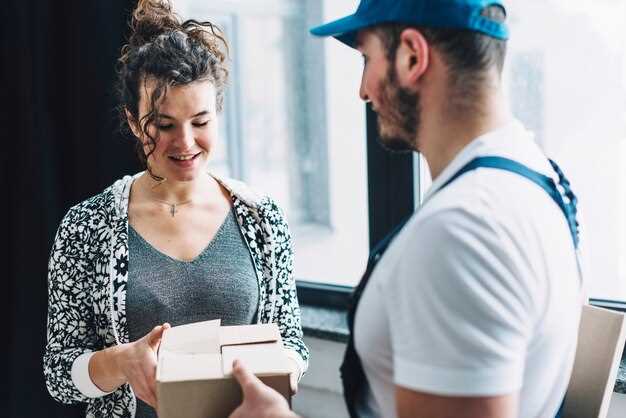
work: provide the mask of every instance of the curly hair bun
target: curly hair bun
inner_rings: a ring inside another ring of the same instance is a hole
[[[161,35],[174,32],[179,32],[198,42],[203,45],[222,63],[227,59],[229,51],[228,45],[221,30],[210,22],[201,22],[191,19],[183,21],[180,16],[173,12],[172,6],[169,0],[139,0],[137,6],[132,15],[131,26],[131,34],[126,49],[138,48],[146,44],[153,42]]]
[[[128,45],[137,47],[141,46],[152,41],[165,32],[174,31],[181,29],[181,20],[172,10],[172,6],[168,0],[139,0],[138,4],[133,13],[131,23],[132,32]]]

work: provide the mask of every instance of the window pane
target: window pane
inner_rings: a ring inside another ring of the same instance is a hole
[[[314,281],[350,285],[355,285],[364,269],[368,251],[368,218],[364,104],[357,98],[362,64],[359,54],[333,40],[314,39],[308,33],[308,28],[315,24],[353,11],[354,5],[348,2],[283,0],[251,1],[232,1],[223,5],[187,0],[179,0],[176,4],[182,16],[209,20],[224,28],[230,43],[232,64],[230,84],[221,121],[219,150],[211,165],[214,170],[244,180],[257,190],[271,194],[285,210],[293,234],[296,254],[296,278]]]
[[[625,28],[626,8],[622,0],[573,1],[569,0],[527,0],[514,3],[510,8],[512,34],[505,73],[505,79],[513,111],[536,135],[536,139],[548,155],[561,165],[579,198],[583,222],[586,227],[582,232],[582,247],[588,272],[587,279],[590,297],[626,300],[626,127],[626,32]]]

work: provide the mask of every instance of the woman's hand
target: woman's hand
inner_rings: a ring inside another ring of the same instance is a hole
[[[120,346],[116,357],[117,368],[132,388],[136,396],[152,407],[156,409],[157,402],[156,395],[156,379],[157,353],[164,330],[168,329],[171,326],[167,323],[160,326],[155,326],[151,332],[135,342],[124,344]]]
[[[129,383],[137,397],[156,409],[157,402],[156,395],[156,377],[157,353],[163,333],[170,325],[166,323],[159,326],[154,327],[152,331],[137,341],[109,348],[95,354],[91,359],[89,365],[89,372],[92,382],[104,392],[110,392],[125,383]]]

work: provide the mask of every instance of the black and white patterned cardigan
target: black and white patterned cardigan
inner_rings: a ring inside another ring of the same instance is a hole
[[[48,390],[55,399],[63,403],[87,402],[87,417],[135,417],[136,399],[129,385],[125,384],[112,393],[102,397],[90,398],[81,393],[74,384],[71,375],[72,366],[77,356],[129,341],[125,310],[126,284],[128,277],[128,201],[131,184],[136,176],[127,176],[117,181],[103,192],[71,208],[60,224],[51,253],[48,272],[49,298],[47,332],[47,343],[44,355],[44,374]],[[282,211],[271,198],[257,196],[244,184],[239,181],[215,178],[230,192],[238,223],[251,253],[259,285],[259,305],[257,317],[261,323],[277,322],[287,353],[306,371],[309,353],[303,342],[299,308],[293,274],[293,251],[290,233]]]

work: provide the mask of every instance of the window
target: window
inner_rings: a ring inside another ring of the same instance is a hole
[[[233,75],[222,120],[222,148],[214,160],[214,168],[268,192],[286,209],[296,248],[296,277],[301,280],[354,286],[364,269],[369,244],[377,241],[395,224],[413,210],[430,184],[427,166],[420,156],[400,157],[387,155],[376,143],[375,119],[357,97],[362,65],[360,57],[335,40],[317,40],[308,34],[309,27],[354,12],[357,2],[322,0],[235,0],[218,3],[177,0],[182,15],[214,21],[225,29],[231,45]],[[566,172],[579,198],[584,229],[582,235],[590,297],[626,302],[626,48],[625,3],[620,0],[577,1],[564,0],[531,0],[508,3],[511,37],[503,81],[512,111],[535,134],[537,142]]]
[[[364,268],[368,253],[368,206],[365,108],[358,95],[362,62],[360,55],[335,41],[314,39],[307,30],[315,24],[353,12],[354,5],[349,2],[285,0],[238,0],[227,2],[200,2],[189,0],[179,0],[174,5],[182,16],[211,21],[225,30],[230,45],[231,61],[231,78],[220,123],[220,143],[212,159],[212,169],[220,173],[241,179],[257,190],[267,192],[285,209],[293,236],[296,255],[295,275],[297,279],[353,286],[358,280]]]
[[[587,1],[555,0],[527,0],[511,4],[509,9],[511,36],[504,79],[513,112],[527,127],[535,132],[537,141],[549,157],[558,162],[570,180],[580,202],[579,206],[585,228],[581,230],[581,242],[586,268],[589,295],[594,298],[626,301],[626,48],[625,3],[620,0]]]

